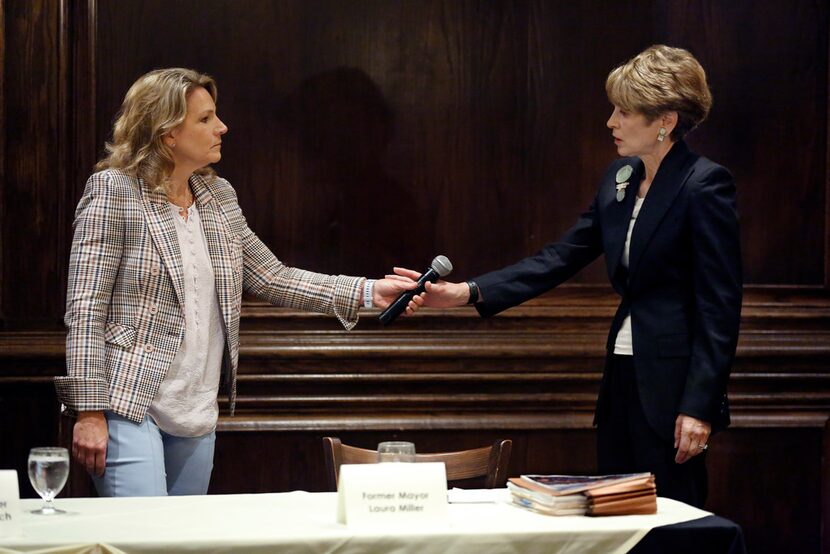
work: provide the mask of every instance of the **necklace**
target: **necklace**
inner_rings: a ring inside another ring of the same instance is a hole
[[[179,206],[179,215],[187,220],[187,216],[189,208],[193,205],[194,199],[192,195],[191,195],[189,200],[187,206]]]
[[[184,206],[176,202],[171,202],[178,207],[178,211],[180,216],[186,220],[187,220],[188,209],[192,206],[195,200],[194,196],[188,188],[188,198],[186,201]]]

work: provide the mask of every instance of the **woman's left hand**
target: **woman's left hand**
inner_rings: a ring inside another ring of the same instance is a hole
[[[676,420],[674,436],[674,446],[677,450],[675,461],[680,464],[685,462],[693,457],[702,453],[709,447],[707,442],[711,432],[711,424],[705,421],[683,414],[679,414]]]
[[[396,274],[390,274],[381,279],[375,281],[373,289],[373,303],[376,308],[384,309],[390,305],[403,292],[416,288],[417,284],[414,280],[404,276]],[[416,295],[409,302],[406,309],[406,315],[412,315],[423,303],[423,299],[421,295]]]

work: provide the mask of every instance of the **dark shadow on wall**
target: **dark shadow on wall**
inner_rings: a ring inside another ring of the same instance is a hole
[[[333,273],[378,276],[391,272],[393,265],[405,265],[422,270],[431,259],[434,239],[433,225],[425,198],[416,194],[408,184],[391,176],[384,165],[385,151],[394,133],[394,114],[377,85],[361,69],[341,67],[308,77],[277,108],[277,118],[285,142],[282,148],[294,149],[296,189],[296,224],[308,231],[294,236],[295,252],[293,265]]]

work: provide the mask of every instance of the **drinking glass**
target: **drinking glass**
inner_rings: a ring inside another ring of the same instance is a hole
[[[380,442],[377,449],[378,455],[378,462],[415,462],[415,446],[412,442],[396,441]]]
[[[66,512],[53,506],[53,498],[61,491],[65,484],[69,473],[69,454],[66,448],[56,447],[37,447],[30,450],[28,461],[28,473],[30,481],[34,489],[44,500],[44,504],[40,509],[31,511],[35,514],[46,515],[62,514]]]

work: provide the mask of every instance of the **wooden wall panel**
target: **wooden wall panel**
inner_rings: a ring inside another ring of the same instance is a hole
[[[5,53],[3,96],[5,119],[2,131],[5,135],[3,196],[2,231],[2,303],[3,325],[8,328],[52,325],[62,311],[67,259],[65,206],[63,202],[64,178],[63,133],[65,129],[62,109],[65,101],[62,84],[61,12],[56,1],[38,0],[31,2],[8,2],[4,3]]]
[[[81,196],[87,179],[102,150],[103,143],[96,135],[97,110],[96,81],[97,0],[83,0],[64,4],[67,22],[68,50],[65,54],[68,76],[66,85],[69,107],[65,115],[67,122],[68,144],[66,148],[68,158],[63,210],[69,223],[74,216],[74,208]]]
[[[822,474],[822,453],[828,446],[824,438],[824,426],[797,428],[778,426],[763,428],[742,428],[740,420],[737,427],[715,437],[711,442],[711,452],[707,464],[710,479],[708,508],[718,514],[738,522],[743,527],[749,552],[822,552],[821,534],[816,531],[822,527],[821,495],[807,491],[815,491],[826,476]]]
[[[462,278],[503,265],[533,251],[562,232],[589,203],[602,170],[616,154],[605,124],[609,109],[603,81],[609,70],[654,41],[687,46],[706,66],[716,99],[711,118],[689,140],[699,151],[728,166],[738,178],[747,282],[761,284],[824,285],[824,233],[803,233],[802,228],[824,229],[826,126],[819,123],[826,117],[827,11],[822,3],[802,2],[799,8],[779,3],[637,2],[632,3],[472,2],[222,2],[182,2],[172,11],[160,0],[102,2],[99,14],[100,33],[97,144],[105,139],[123,93],[135,77],[152,68],[175,65],[193,66],[216,75],[220,83],[222,113],[231,129],[219,171],[234,182],[252,227],[288,263],[328,272],[378,275],[395,263],[421,266],[438,251],[451,256]],[[574,281],[603,284],[604,269],[598,262]],[[786,248],[796,240],[803,248]]]
[[[219,81],[222,114],[230,128],[220,172],[235,183],[251,226],[286,262],[321,271],[379,275],[396,263],[423,267],[437,252],[447,253],[466,274],[484,269],[489,258],[523,248],[526,195],[520,190],[525,179],[522,149],[524,138],[521,90],[526,78],[524,18],[512,4],[320,1],[269,3],[254,2],[214,3],[215,10],[198,10],[191,25],[175,19],[187,10],[159,17],[159,1],[101,5],[100,26],[119,29],[118,34],[101,33],[99,94],[101,114],[112,114],[130,81],[151,67],[188,64],[213,73]],[[144,30],[151,27],[174,37],[164,50]],[[107,135],[109,115],[97,124],[101,139]],[[247,14],[228,29],[229,12]],[[494,232],[481,234],[483,213]]]
[[[530,187],[527,201],[530,208],[527,234],[529,241],[522,251],[513,250],[504,254],[506,263],[536,250],[568,229],[593,200],[598,182],[607,166],[617,155],[610,131],[605,124],[612,110],[605,93],[604,83],[609,71],[642,49],[644,38],[651,35],[650,1],[641,0],[636,2],[611,2],[600,6],[568,2],[531,2],[528,43],[529,61],[527,164]],[[572,282],[591,283],[607,283],[604,262],[596,262],[574,278]]]
[[[730,169],[736,177],[741,224],[745,283],[824,286],[824,266],[827,180],[826,159],[828,150],[827,133],[828,4],[824,2],[785,3],[773,1],[700,2],[667,0],[656,3],[655,29],[662,30],[655,38],[685,45],[697,55],[706,70],[715,99],[710,119],[691,135],[690,144]]]
[[[58,444],[58,405],[55,399],[51,378],[39,379],[29,377],[14,380],[3,377],[0,382],[0,418],[3,428],[0,432],[0,439],[3,445],[0,449],[0,469],[13,469],[17,471],[19,490],[22,498],[38,498],[28,479],[27,459],[30,448],[44,446],[54,446]]]
[[[5,64],[6,42],[5,8],[3,0],[0,0],[0,230],[5,219],[5,184],[6,180],[5,173],[6,134],[4,130],[6,126],[5,107],[5,93],[6,85]],[[4,233],[0,233],[0,320],[5,320],[2,300],[4,293],[4,271],[5,263]]]
[[[71,219],[85,180],[102,149],[125,91],[137,76],[156,67],[193,66],[218,78],[220,113],[231,129],[218,171],[234,183],[251,227],[288,263],[322,271],[379,275],[396,262],[421,268],[436,253],[446,253],[457,266],[453,278],[468,277],[527,255],[568,227],[592,199],[597,180],[614,153],[605,124],[609,108],[602,85],[609,70],[651,43],[666,42],[690,48],[706,67],[716,100],[710,120],[689,139],[695,149],[729,167],[737,177],[747,286],[739,349],[729,389],[736,419],[732,429],[713,439],[709,508],[742,524],[751,552],[830,550],[830,431],[830,325],[827,137],[828,9],[826,2],[670,1],[594,2],[411,0],[82,0],[0,0],[0,423],[0,466],[19,469],[23,494],[33,495],[24,475],[27,449],[59,440],[57,407],[50,379],[64,371],[62,320]],[[594,472],[591,415],[602,364],[605,333],[618,299],[604,285],[604,264],[599,260],[564,288],[490,320],[479,320],[471,309],[425,312],[382,330],[369,310],[354,333],[343,333],[333,319],[272,308],[249,299],[243,307],[239,416],[222,418],[212,493],[323,488],[320,438],[327,433],[368,448],[385,438],[411,438],[423,451],[477,446],[505,436],[515,441],[510,472]],[[90,485],[75,468],[74,494]]]
[[[604,123],[608,108],[602,84],[609,69],[651,42],[665,41],[689,46],[707,66],[716,100],[711,118],[690,140],[697,149],[729,166],[738,178],[747,283],[821,286],[826,279],[826,126],[827,80],[827,8],[821,3],[803,2],[798,10],[778,3],[669,3],[431,2],[180,1],[174,8],[159,0],[87,2],[12,2],[4,7],[5,50],[23,53],[6,59],[3,104],[7,119],[4,135],[2,310],[5,328],[57,326],[62,315],[70,221],[84,181],[101,152],[122,96],[136,76],[152,68],[173,65],[193,66],[214,73],[220,82],[222,113],[231,127],[220,172],[235,183],[251,226],[286,262],[322,271],[379,275],[396,262],[420,268],[438,251],[450,255],[460,279],[520,258],[559,234],[590,201],[599,174],[614,154]],[[577,283],[603,283],[605,269],[600,261],[573,280]],[[9,282],[29,283],[35,294],[17,294]],[[10,236],[32,238],[24,246]]]
[[[696,148],[729,166],[738,178],[747,283],[821,287],[825,281],[827,152],[826,121],[827,9],[822,3],[804,2],[801,9],[765,2],[752,19],[743,19],[749,4],[639,2],[622,4],[523,2],[239,2],[179,2],[174,10],[162,1],[12,3],[4,7],[5,50],[24,53],[4,63],[3,108],[6,115],[3,155],[2,325],[6,328],[57,326],[62,315],[70,221],[84,181],[101,150],[124,92],[136,76],[157,66],[184,65],[211,71],[220,81],[222,113],[232,127],[220,171],[235,183],[251,225],[286,262],[324,271],[379,275],[396,262],[418,267],[440,251],[454,259],[459,279],[527,255],[566,228],[590,200],[598,175],[614,154],[604,124],[608,106],[601,86],[608,69],[652,41],[663,40],[690,46],[708,67],[716,100],[711,119],[690,139]],[[598,261],[573,282],[603,283],[604,267]],[[27,283],[36,294],[17,294],[10,283]],[[699,28],[730,28],[731,32],[697,32]],[[27,236],[25,245],[9,237]]]

